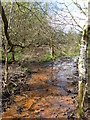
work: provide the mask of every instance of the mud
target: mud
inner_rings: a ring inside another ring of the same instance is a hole
[[[23,73],[22,78],[17,77],[16,81],[19,78],[19,82],[21,79],[22,83],[21,85],[21,81],[18,87],[23,88],[17,90],[19,91],[16,95],[14,90],[13,95],[9,97],[9,101],[8,99],[9,105],[5,108],[7,109],[3,109],[2,118],[53,118],[74,119],[76,116],[76,107],[77,91],[78,87],[77,89],[78,80],[79,80],[77,68],[77,61],[78,57],[74,58],[68,57],[62,57],[64,58],[59,58],[55,61],[53,63],[38,65],[34,64],[27,67],[32,71],[28,73],[28,75]],[[10,99],[12,99],[11,102],[10,104]],[[21,70],[16,70],[17,72]],[[5,107],[5,103],[4,106],[2,107]]]

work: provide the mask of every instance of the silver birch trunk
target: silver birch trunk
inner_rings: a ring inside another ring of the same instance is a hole
[[[85,99],[87,84],[88,84],[87,81],[88,83],[87,78],[87,61],[86,63],[87,59],[87,47],[89,39],[89,30],[90,18],[90,14],[89,16],[90,12],[90,0],[88,2],[88,6],[87,19],[86,24],[83,31],[81,42],[80,53],[78,65],[79,77],[80,79],[78,85],[79,88],[78,93],[78,102],[77,113],[77,117],[80,118],[83,114],[84,99]]]
[[[90,0],[89,0],[88,5],[88,59],[87,57],[88,61],[88,86],[90,90]]]

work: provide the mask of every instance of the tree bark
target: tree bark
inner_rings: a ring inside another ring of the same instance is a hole
[[[90,89],[90,0],[89,0],[88,5],[88,59],[87,57],[88,61],[88,86]]]
[[[52,38],[50,38],[50,49],[51,59],[54,60],[54,44]]]
[[[8,64],[7,51],[7,41],[5,41],[5,78],[4,76],[5,80],[5,84],[7,83],[8,79]],[[4,85],[4,86],[5,86],[6,85]]]
[[[89,60],[88,57],[89,59],[89,54],[90,50],[88,49],[87,49],[89,45],[90,37],[89,38],[90,34],[90,15],[89,17],[90,11],[90,0],[88,2],[88,12],[87,19],[88,17],[87,22],[83,31],[83,33],[81,41],[80,53],[78,65],[79,75],[80,80],[79,81],[78,99],[78,107],[77,111],[78,109],[77,113],[77,117],[80,118],[83,114],[84,99],[85,99],[87,88],[88,83],[89,85],[90,80],[89,75],[89,71],[87,74],[87,72],[89,69],[88,65],[90,64],[89,62],[88,64]],[[88,58],[88,63],[87,61]],[[88,78],[87,76],[88,73]]]
[[[85,27],[85,29],[83,31],[82,39],[81,40],[80,53],[78,65],[79,73],[79,77],[81,81],[86,82],[86,65],[87,51],[87,42],[88,36],[86,35],[87,27]]]

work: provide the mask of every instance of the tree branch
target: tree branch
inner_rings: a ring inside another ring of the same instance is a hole
[[[9,38],[8,29],[8,21],[6,17],[5,12],[2,5],[1,4],[1,0],[0,3],[0,12],[2,19],[4,23],[4,29],[5,35],[9,45],[12,46],[12,44]]]
[[[73,0],[72,0],[73,2],[79,9],[85,16],[86,14],[78,3]]]
[[[65,4],[65,0],[64,3],[64,4],[68,11],[68,12],[78,27],[82,29],[83,31],[83,29],[77,22],[74,17],[71,13],[69,9],[68,10],[68,6]]]

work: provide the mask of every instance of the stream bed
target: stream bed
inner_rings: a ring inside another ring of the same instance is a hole
[[[74,58],[68,57],[61,57],[63,58],[59,58],[52,63],[44,65],[34,65],[34,64],[30,66],[30,70],[32,71],[32,74],[30,78],[27,78],[26,85],[26,86],[20,94],[13,95],[13,102],[2,114],[2,118],[12,118],[10,119],[17,118],[53,118],[68,119],[75,118],[76,114],[76,109],[77,103],[76,101],[78,93],[77,94],[78,86],[78,80],[79,80],[77,68],[77,61],[78,57],[72,57]]]

